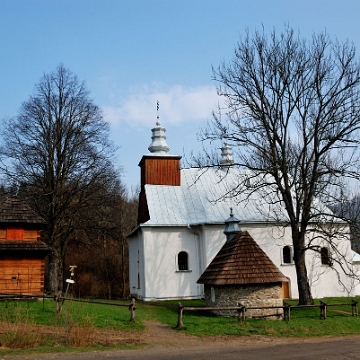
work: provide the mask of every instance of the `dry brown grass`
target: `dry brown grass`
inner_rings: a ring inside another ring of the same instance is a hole
[[[17,325],[15,329],[5,332],[1,336],[0,344],[2,348],[3,347],[11,349],[18,349],[35,348],[46,344],[47,340],[45,335],[36,331],[32,329],[27,325],[21,324],[22,325]]]
[[[66,344],[67,346],[76,347],[85,347],[93,345],[97,343],[95,333],[95,328],[92,326],[76,326],[76,325],[68,328],[67,334],[66,337]]]
[[[131,333],[113,330],[101,330],[97,329],[93,326],[85,326],[73,325],[69,327],[48,326],[24,324],[13,324],[4,322],[0,322],[0,349],[27,349],[50,345],[54,347],[60,346],[79,347],[87,347],[95,345],[112,346],[121,344],[125,345],[133,345],[141,343],[141,333]]]

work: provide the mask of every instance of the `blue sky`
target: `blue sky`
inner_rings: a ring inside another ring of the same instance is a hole
[[[198,152],[202,146],[197,140],[197,133],[211,118],[211,112],[219,102],[212,77],[211,65],[216,66],[223,60],[230,60],[236,43],[247,28],[251,31],[263,27],[270,32],[273,28],[281,30],[286,22],[306,37],[310,37],[313,32],[327,31],[331,37],[354,42],[360,55],[360,0],[327,1],[230,0],[45,0],[0,0],[0,120],[10,116],[15,116],[22,102],[28,99],[42,75],[54,71],[61,62],[84,81],[94,101],[104,112],[105,118],[111,125],[112,140],[120,147],[118,154],[118,164],[124,166],[123,181],[130,189],[139,183],[139,171],[138,164],[151,142],[151,129],[156,123],[156,100],[160,101],[160,121],[167,130],[167,140],[171,154],[188,156],[192,150]]]

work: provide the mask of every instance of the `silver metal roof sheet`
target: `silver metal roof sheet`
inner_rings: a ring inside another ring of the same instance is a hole
[[[250,192],[242,183],[249,177],[249,171],[230,169],[229,171],[210,168],[205,170],[193,169],[181,169],[181,186],[153,185],[145,185],[146,195],[150,217],[146,225],[171,226],[213,223],[223,223],[230,213],[230,208],[233,208],[234,216],[244,222],[286,221],[287,216],[278,199],[274,197],[274,193],[269,194],[259,191]]]

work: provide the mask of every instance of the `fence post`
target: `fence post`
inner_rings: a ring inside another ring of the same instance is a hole
[[[178,304],[178,311],[177,309],[178,315],[178,321],[176,327],[176,328],[180,328],[184,326],[182,319],[184,307],[181,303],[180,301]]]
[[[239,320],[240,322],[240,318],[244,323],[245,321],[245,316],[246,308],[243,304],[239,303],[237,304],[239,308],[238,310],[237,310],[239,314]]]
[[[352,316],[358,316],[358,301],[352,300],[351,307],[352,305]]]
[[[237,303],[238,308],[239,307],[236,311],[238,312],[238,321],[240,322],[242,319],[241,314],[241,310],[242,308],[240,303]]]
[[[291,305],[287,304],[286,303],[283,309],[284,311],[284,320],[290,321],[290,314],[291,310],[289,309],[291,309]]]
[[[320,300],[321,305],[320,306],[320,320],[322,317],[325,321],[326,317],[326,310],[327,304],[325,302],[321,301]]]
[[[61,295],[62,297],[62,291],[60,290],[58,290],[57,294],[56,292],[54,296],[54,300],[56,303],[56,312],[59,313],[62,309],[62,305],[65,300],[62,300]]]
[[[134,296],[131,300],[131,304],[129,305],[129,309],[131,314],[130,319],[131,322],[134,322],[135,320],[135,311],[136,309],[135,304],[135,300]]]

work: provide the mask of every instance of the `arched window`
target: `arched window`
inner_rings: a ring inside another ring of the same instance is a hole
[[[292,254],[291,247],[289,246],[284,246],[282,250],[283,263],[286,264],[291,264],[292,262]]]
[[[326,247],[322,247],[320,251],[321,257],[321,263],[324,265],[331,265],[330,255],[329,253],[329,249]]]
[[[188,270],[188,256],[187,252],[182,251],[178,253],[178,270],[181,271]]]

